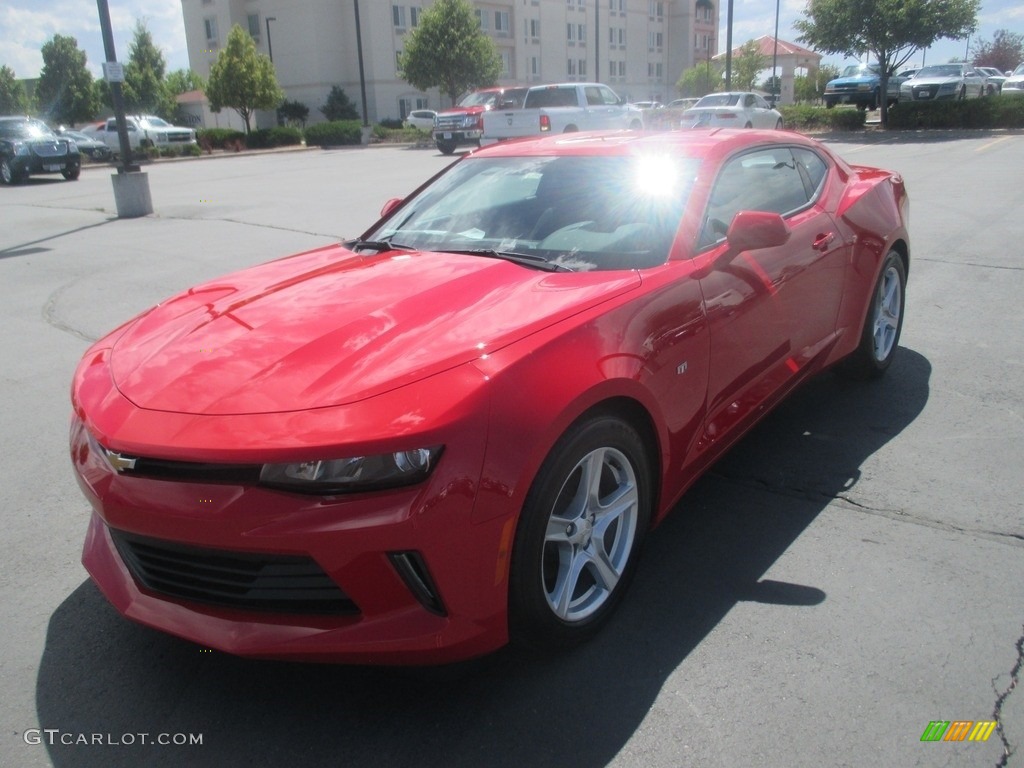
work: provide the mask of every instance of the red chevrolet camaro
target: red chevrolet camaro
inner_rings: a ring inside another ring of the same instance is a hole
[[[798,383],[829,366],[862,379],[884,373],[898,348],[909,259],[908,198],[898,174],[847,163],[813,140],[789,132],[724,131],[576,134],[499,145],[465,156],[405,199],[387,204],[381,219],[359,239],[257,266],[189,289],[121,326],[89,348],[74,377],[71,455],[80,486],[94,508],[82,560],[103,593],[126,617],[209,647],[244,656],[394,664],[437,663],[478,656],[513,641],[550,649],[588,638],[609,618],[630,580],[643,538],[707,467]]]

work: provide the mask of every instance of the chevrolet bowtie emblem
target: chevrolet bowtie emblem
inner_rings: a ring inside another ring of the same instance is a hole
[[[104,449],[104,455],[106,459],[115,471],[120,472],[134,469],[137,459],[133,457],[126,456],[115,451]]]

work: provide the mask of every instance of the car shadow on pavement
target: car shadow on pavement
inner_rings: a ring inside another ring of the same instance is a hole
[[[885,379],[861,385],[825,373],[803,386],[716,465],[683,499],[674,514],[649,537],[637,576],[616,617],[595,640],[573,651],[543,658],[508,649],[461,668],[429,671],[296,664],[242,659],[216,653],[123,620],[87,580],[51,615],[35,693],[39,728],[59,730],[34,749],[47,749],[54,766],[275,766],[284,764],[392,767],[510,766],[604,766],[621,751],[648,715],[668,679],[738,602],[750,600],[811,610],[829,597],[814,585],[764,580],[764,574],[829,504],[854,492],[863,462],[914,421],[928,401],[931,366],[922,355],[903,348]],[[202,737],[202,746],[141,744],[148,741]],[[93,739],[99,733],[103,744],[63,743]],[[839,501],[832,513],[855,508]]]

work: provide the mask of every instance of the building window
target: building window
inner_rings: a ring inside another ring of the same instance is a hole
[[[539,58],[535,56],[529,58],[528,63],[528,73],[532,79],[538,78],[540,73]]]
[[[661,51],[663,40],[663,32],[655,32],[651,31],[649,34],[649,51]]]
[[[575,44],[576,25],[569,23],[566,28],[567,28],[567,41],[571,44]]]
[[[581,46],[582,45],[586,45],[586,24],[579,24],[577,31],[577,38]]]
[[[255,40],[259,40],[261,31],[259,14],[248,14],[247,19],[248,31],[250,35]]]
[[[664,16],[664,3],[657,0],[649,0],[649,17],[660,19]]]
[[[207,43],[216,46],[219,41],[217,21],[217,17],[206,17],[204,20],[204,26]]]
[[[535,42],[539,41],[540,35],[540,19],[531,19],[529,22],[529,29],[528,36]]]
[[[417,6],[410,6],[410,21],[412,27],[417,27],[419,23],[419,19],[422,12],[422,8]]]
[[[585,78],[587,73],[586,72],[586,59],[578,59],[578,73],[581,78]]]
[[[477,8],[474,12],[477,19],[479,23],[481,30],[485,31],[485,32],[489,30],[489,15],[485,12]]]
[[[617,62],[618,66],[618,76],[621,78],[625,78],[626,74],[626,62],[624,61]]]
[[[405,6],[394,5],[392,6],[393,20],[393,25],[396,29],[400,29],[404,30],[406,27],[406,21]]]
[[[567,73],[570,78],[576,77],[576,60],[572,59],[567,59]]]
[[[509,36],[510,30],[510,20],[509,13],[505,11],[494,11],[494,27],[496,34],[500,37],[505,37]]]
[[[500,54],[502,65],[502,71],[501,76],[506,78],[511,76],[512,70],[512,59],[510,50],[501,50]]]

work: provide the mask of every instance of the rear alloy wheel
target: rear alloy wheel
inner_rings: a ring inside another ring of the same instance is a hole
[[[61,173],[66,180],[73,181],[78,179],[80,175],[80,167],[66,169]]]
[[[902,258],[896,251],[890,251],[886,257],[874,291],[862,332],[861,341],[857,349],[840,367],[840,371],[852,378],[861,379],[877,378],[884,374],[891,363],[898,345],[904,315],[906,272]]]
[[[528,494],[517,529],[510,576],[510,621],[513,640],[532,648],[551,649],[572,646],[593,636],[611,615],[622,596],[633,573],[640,545],[650,520],[651,490],[650,467],[643,441],[630,424],[607,414],[577,424],[564,435],[545,461]]]

